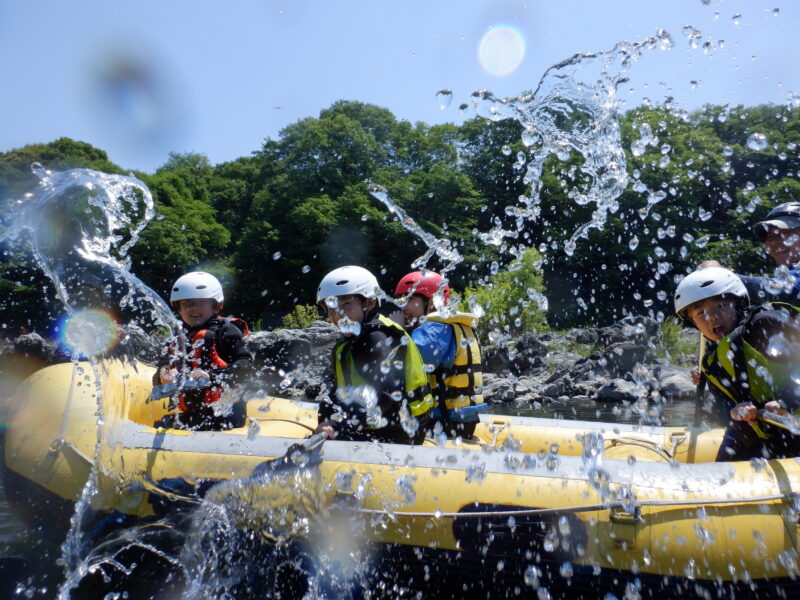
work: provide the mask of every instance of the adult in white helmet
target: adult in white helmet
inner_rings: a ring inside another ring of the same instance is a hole
[[[248,328],[242,319],[220,317],[224,299],[223,289],[218,279],[209,273],[197,271],[188,273],[178,278],[171,288],[170,302],[177,310],[184,325],[186,353],[182,357],[176,344],[169,344],[162,355],[153,381],[154,385],[174,383],[180,379],[180,369],[186,369],[185,379],[209,382],[206,388],[183,391],[177,394],[179,413],[177,418],[158,423],[159,426],[172,426],[190,429],[225,429],[243,425],[245,412],[243,403],[234,403],[228,412],[220,411],[218,402],[226,388],[232,385],[249,373],[253,358],[242,340]]]
[[[800,455],[800,437],[757,420],[760,409],[783,414],[800,410],[800,398],[793,373],[800,365],[800,329],[799,310],[789,305],[771,304],[750,307],[746,287],[734,273],[719,267],[709,267],[689,274],[678,286],[674,298],[676,312],[686,323],[695,327],[711,342],[701,362],[701,371],[718,403],[726,407],[731,420],[717,455],[717,461],[743,460],[756,457],[776,458]]]
[[[419,351],[403,328],[378,312],[379,299],[383,294],[374,275],[362,267],[346,266],[331,271],[321,281],[316,294],[317,303],[332,323],[340,329],[344,337],[334,348],[332,392],[320,403],[318,432],[324,432],[331,438],[359,441],[371,440],[394,443],[422,443],[433,403]]]

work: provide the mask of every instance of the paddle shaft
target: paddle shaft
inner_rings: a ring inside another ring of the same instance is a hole
[[[147,401],[150,401],[172,396],[180,391],[186,390],[206,388],[211,386],[210,380],[206,379],[198,379],[196,380],[188,379],[180,383],[173,383],[154,386],[152,391]]]
[[[702,333],[700,335],[698,368],[700,371],[700,379],[696,389],[696,399],[694,417],[694,427],[696,428],[700,426],[702,421],[703,403],[706,381],[706,379],[702,371],[702,365],[705,352],[706,340]]]
[[[776,413],[762,409],[758,410],[758,418],[763,421],[769,424],[786,430],[795,435],[800,435],[798,431],[797,425],[794,420],[790,415],[780,415]]]

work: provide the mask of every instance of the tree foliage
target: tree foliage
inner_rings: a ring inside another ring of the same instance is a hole
[[[313,302],[318,281],[330,268],[355,263],[373,270],[388,291],[429,248],[367,191],[369,182],[383,185],[391,198],[423,231],[452,243],[465,259],[449,276],[452,287],[477,297],[499,330],[539,327],[545,324],[526,291],[544,289],[549,300],[548,323],[559,326],[605,323],[629,313],[668,314],[675,281],[703,259],[713,258],[743,273],[766,273],[773,267],[751,234],[751,226],[777,203],[800,198],[800,110],[782,106],[707,106],[691,114],[671,107],[639,107],[619,116],[630,182],[601,229],[588,229],[577,241],[573,255],[564,252],[564,242],[592,217],[595,205],[578,205],[569,194],[581,156],[549,157],[542,176],[540,218],[525,223],[516,238],[499,247],[483,243],[478,234],[497,224],[511,229],[514,207],[529,189],[523,178],[530,151],[521,141],[521,126],[515,121],[468,120],[460,126],[401,122],[388,109],[358,102],[338,101],[315,117],[297,121],[248,156],[214,166],[200,153],[172,154],[153,174],[137,174],[151,189],[157,213],[132,251],[132,270],[159,293],[166,293],[171,282],[184,271],[197,268],[210,269],[226,281],[226,308],[252,320],[274,325],[295,306]],[[0,154],[0,196],[4,209],[1,225],[7,232],[14,203],[37,185],[32,163],[53,169],[84,167],[112,173],[127,173],[102,150],[64,137],[48,144],[35,144]],[[5,245],[0,277],[7,323],[43,328],[55,317],[46,282],[29,258]],[[768,141],[764,149],[747,143],[753,133],[762,133]],[[525,266],[515,271],[504,270],[519,257]],[[443,267],[435,256],[426,265],[435,270]]]

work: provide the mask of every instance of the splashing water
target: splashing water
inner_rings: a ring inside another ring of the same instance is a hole
[[[388,209],[390,213],[396,216],[405,229],[417,236],[428,247],[428,251],[411,265],[412,269],[422,269],[434,255],[447,265],[439,272],[445,274],[457,266],[463,259],[458,251],[450,240],[437,238],[424,230],[400,207],[391,200],[386,189],[378,184],[370,184],[367,189],[371,195]]]
[[[499,246],[505,238],[518,238],[527,221],[535,222],[540,216],[541,192],[544,184],[542,176],[545,163],[551,155],[566,161],[575,152],[584,160],[576,167],[581,176],[573,178],[574,184],[567,192],[577,205],[596,204],[591,220],[579,227],[563,245],[568,256],[573,253],[578,239],[585,237],[590,229],[603,227],[609,213],[615,213],[619,207],[617,199],[629,183],[625,155],[622,147],[618,117],[617,87],[624,81],[628,70],[638,60],[645,49],[673,47],[672,39],[668,32],[660,29],[656,35],[638,43],[619,42],[610,51],[578,54],[549,68],[542,77],[535,92],[508,99],[499,99],[486,89],[472,93],[472,103],[476,113],[494,121],[511,118],[523,126],[522,143],[529,149],[524,183],[530,186],[528,193],[520,198],[520,205],[507,208],[506,213],[515,217],[515,228],[507,231],[499,222],[481,238],[487,243]],[[649,128],[640,128],[640,137],[636,143],[643,147],[658,143]]]
[[[154,214],[152,197],[146,186],[135,177],[104,174],[89,169],[49,172],[35,164],[34,171],[40,182],[35,191],[17,204],[17,212],[12,217],[14,236],[9,241],[28,244],[38,266],[52,282],[58,298],[68,314],[62,325],[62,340],[75,356],[90,357],[94,377],[86,376],[97,403],[97,438],[91,472],[71,519],[71,528],[61,551],[66,577],[58,596],[66,599],[87,573],[104,572],[106,563],[115,563],[110,548],[135,546],[144,549],[149,545],[140,539],[125,542],[123,538],[103,542],[104,551],[86,544],[92,542],[89,503],[97,489],[98,465],[110,472],[119,472],[119,446],[124,428],[119,406],[105,406],[101,382],[105,379],[104,367],[92,360],[113,348],[119,338],[118,317],[130,328],[177,328],[177,322],[164,301],[131,273],[128,253]],[[76,362],[74,368],[76,373],[84,371]]]
[[[14,220],[17,240],[29,242],[36,262],[53,283],[58,297],[70,313],[85,309],[113,312],[121,311],[129,324],[150,328],[160,325],[175,325],[175,318],[164,301],[130,272],[129,251],[155,213],[151,195],[144,183],[132,176],[109,175],[88,169],[77,169],[61,172],[46,171],[37,165],[33,170],[40,180],[36,191],[18,205],[19,211]]]

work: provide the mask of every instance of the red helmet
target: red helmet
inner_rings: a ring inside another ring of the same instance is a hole
[[[395,289],[394,295],[397,296],[409,294],[413,289],[413,293],[419,294],[430,299],[441,289],[443,293],[445,302],[449,301],[450,295],[450,288],[445,282],[443,285],[443,277],[439,274],[432,271],[428,271],[424,274],[420,271],[416,271],[408,274],[401,278]]]

